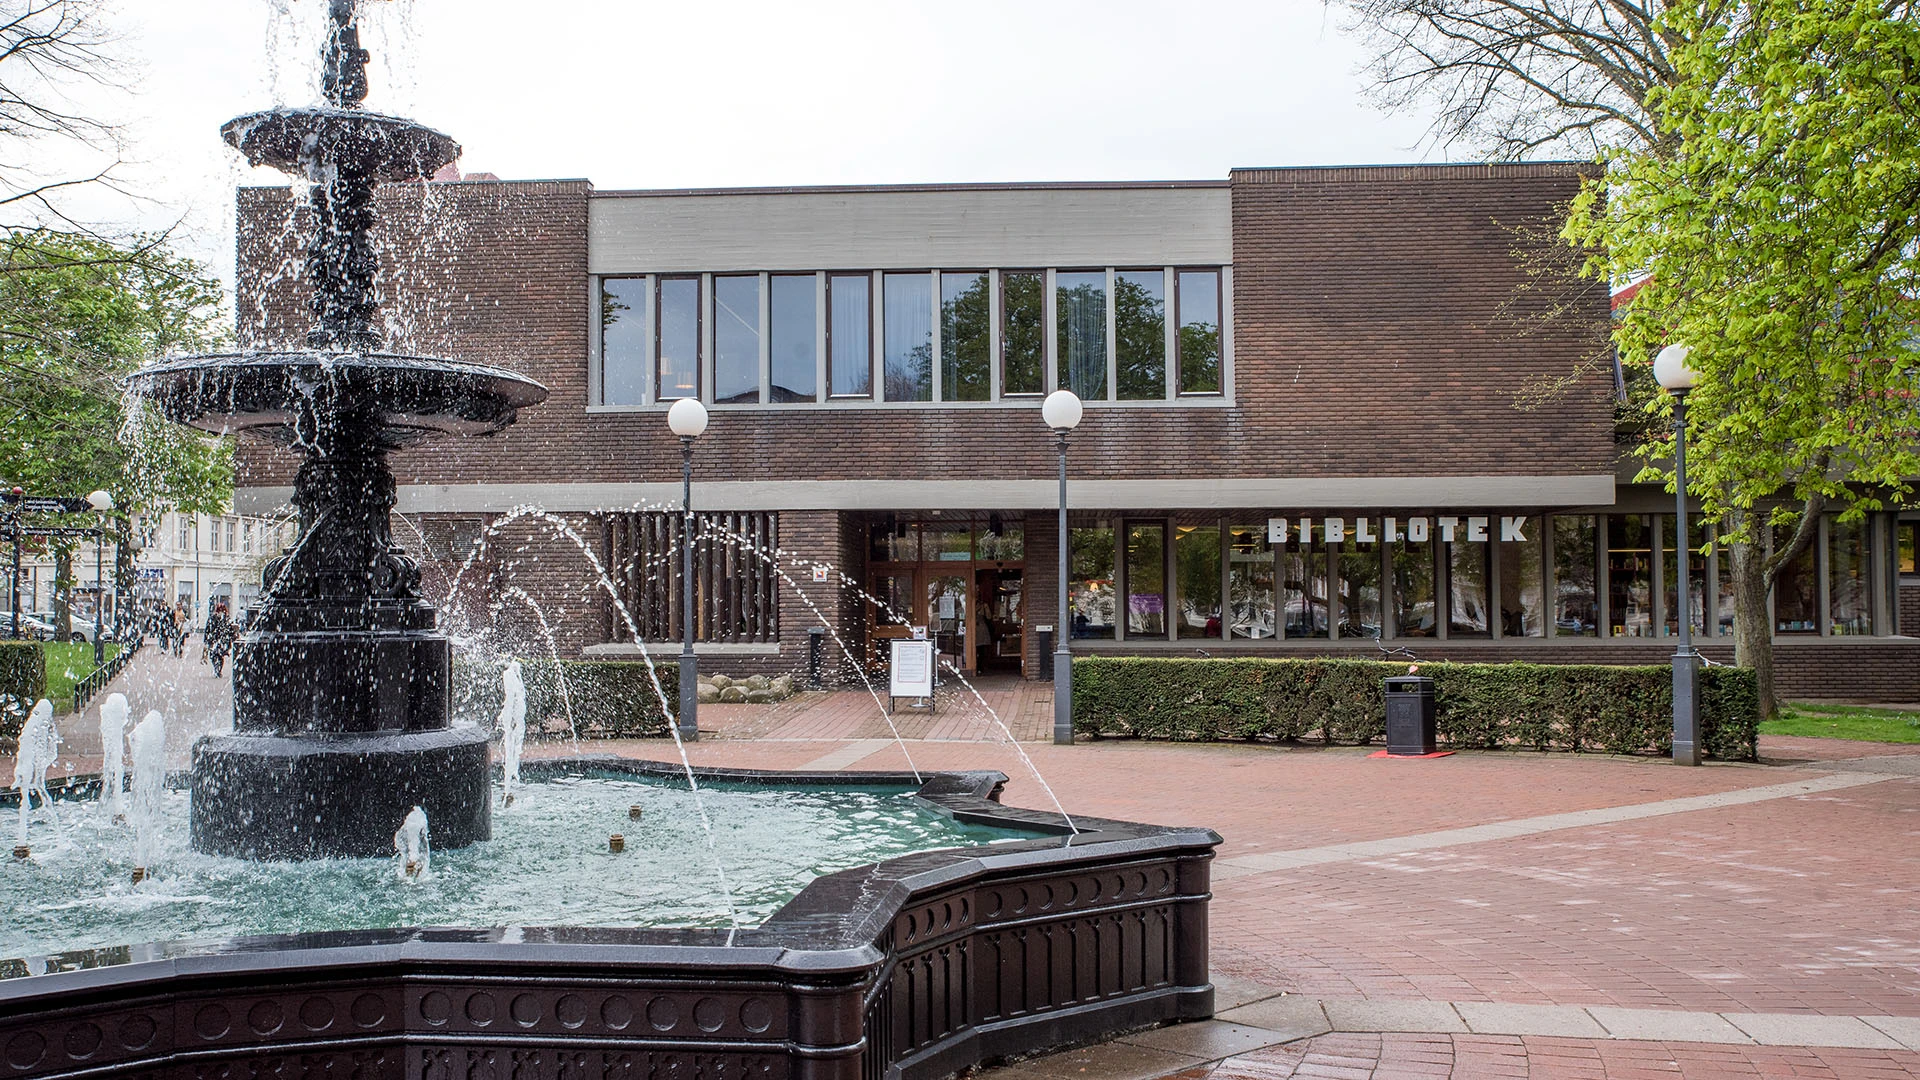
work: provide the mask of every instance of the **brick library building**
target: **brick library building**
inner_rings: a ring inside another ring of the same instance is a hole
[[[1608,343],[1609,291],[1538,258],[1586,167],[1551,163],[1237,170],[1223,181],[601,191],[584,181],[467,181],[382,190],[383,300],[397,348],[508,367],[543,382],[551,396],[498,437],[441,442],[394,456],[402,536],[444,584],[466,563],[445,618],[508,626],[524,655],[611,659],[679,651],[681,452],[665,413],[682,396],[705,402],[712,421],[693,446],[697,649],[703,671],[801,671],[816,627],[835,666],[878,663],[887,640],[922,629],[960,671],[1041,677],[1043,639],[1067,632],[1075,655],[1370,656],[1401,649],[1425,659],[1661,664],[1673,652],[1680,575],[1689,578],[1693,632],[1710,660],[1731,661],[1732,592],[1708,522],[1678,542],[1669,492],[1641,484],[1616,432],[1619,373]],[[1817,542],[1783,574],[1771,597],[1778,678],[1786,694],[1920,700],[1920,510],[1822,522]],[[240,333],[248,346],[287,344],[305,332],[294,237],[302,212],[285,188],[240,192]],[[1085,401],[1084,419],[1069,437],[1069,613],[1057,612],[1057,448],[1039,404],[1060,387]],[[285,507],[295,459],[263,444],[240,447],[237,505],[245,513]]]

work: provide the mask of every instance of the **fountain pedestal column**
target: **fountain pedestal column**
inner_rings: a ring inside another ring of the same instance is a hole
[[[258,860],[390,854],[395,831],[414,805],[425,808],[437,846],[458,847],[490,836],[489,739],[481,729],[449,727],[450,643],[435,630],[435,611],[415,594],[419,574],[412,560],[392,544],[389,523],[395,485],[381,449],[358,447],[309,459],[299,471],[294,498],[302,524],[299,546],[267,566],[262,603],[237,642],[234,660],[234,734],[200,740],[193,753],[192,843],[197,850]]]

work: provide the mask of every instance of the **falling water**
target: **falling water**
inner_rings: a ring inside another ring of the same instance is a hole
[[[163,805],[165,800],[166,754],[165,724],[160,711],[151,711],[134,727],[131,737],[131,816],[136,832],[135,866],[150,871],[159,849],[160,832],[163,824]]]
[[[129,702],[123,693],[116,692],[106,696],[99,709],[99,723],[103,754],[100,788],[100,800],[104,803],[109,814],[116,817],[125,814],[124,788],[125,784],[124,749],[130,713]]]
[[[46,774],[58,757],[59,736],[52,722],[53,708],[50,700],[42,699],[36,703],[24,724],[19,738],[13,782],[20,795],[19,820],[17,844],[27,844],[31,796],[37,795],[45,813],[58,829],[60,825],[47,787]]]
[[[420,879],[425,877],[429,868],[430,850],[428,839],[428,820],[423,808],[416,804],[407,815],[394,835],[394,844],[399,863],[399,876],[403,879]]]
[[[527,694],[519,660],[509,660],[502,675],[503,703],[498,719],[503,739],[503,792],[505,805],[512,806],[520,782],[520,767],[526,732]]]

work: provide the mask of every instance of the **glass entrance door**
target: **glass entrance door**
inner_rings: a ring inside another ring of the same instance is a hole
[[[950,662],[964,671],[973,671],[972,659],[967,650],[969,636],[970,580],[965,576],[928,573],[925,593],[927,601],[926,612],[929,635],[936,643],[936,650],[944,662]]]

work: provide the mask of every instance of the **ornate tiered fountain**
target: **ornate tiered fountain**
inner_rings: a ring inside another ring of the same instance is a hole
[[[767,773],[584,758],[528,763],[537,775],[725,784],[808,789],[871,785],[913,792],[919,811],[1000,830],[995,842],[925,851],[820,876],[759,924],[648,929],[631,926],[621,887],[634,876],[663,877],[662,865],[603,850],[570,850],[493,875],[561,891],[562,868],[592,880],[576,891],[605,902],[616,917],[591,926],[365,926],[336,931],[275,922],[282,934],[116,945],[0,960],[0,1080],[87,1080],[108,1075],[163,1077],[350,1076],[378,1080],[502,1077],[721,1080],[934,1080],[997,1059],[1213,1012],[1207,969],[1208,867],[1218,834],[1002,807],[1003,774]],[[444,134],[358,108],[367,89],[352,0],[330,0],[324,107],[255,113],[225,125],[224,136],[253,162],[279,167],[311,183],[314,235],[305,259],[315,321],[304,349],[181,358],[144,367],[131,383],[169,418],[207,431],[264,436],[303,456],[293,495],[303,523],[297,546],[268,565],[262,602],[240,639],[235,665],[235,731],[195,745],[189,813],[193,846],[206,853],[269,860],[386,854],[413,805],[424,806],[436,848],[467,846],[490,835],[486,736],[448,724],[449,643],[416,593],[416,567],[390,536],[395,484],[385,455],[436,435],[496,433],[547,391],[505,369],[383,352],[374,297],[373,188],[381,181],[421,181],[459,151]],[[73,886],[72,848],[0,865],[17,910]],[[420,881],[359,861],[248,867],[305,894],[318,871],[339,870],[353,890],[418,889]],[[232,903],[231,860],[199,856],[205,877],[182,902]],[[175,867],[162,873],[93,906],[147,912]],[[464,855],[495,867],[488,844],[445,860],[455,889]]]
[[[193,752],[192,839],[201,852],[269,859],[383,855],[391,850],[394,829],[415,804],[426,808],[436,847],[462,847],[490,835],[487,735],[449,724],[450,644],[419,594],[417,564],[392,539],[389,520],[396,492],[387,452],[444,434],[489,435],[514,422],[517,409],[545,400],[545,388],[511,371],[469,363],[384,352],[375,292],[378,261],[373,246],[375,184],[425,180],[457,158],[461,148],[446,135],[404,119],[364,111],[367,53],[359,44],[353,0],[330,0],[331,29],[323,52],[325,106],[258,112],[229,121],[221,134],[253,164],[273,166],[310,183],[313,233],[304,261],[313,318],[305,349],[184,357],[145,367],[131,383],[169,419],[208,431],[261,436],[303,455],[293,494],[301,525],[298,546],[267,565],[260,605],[236,643],[233,735],[203,737]]]

